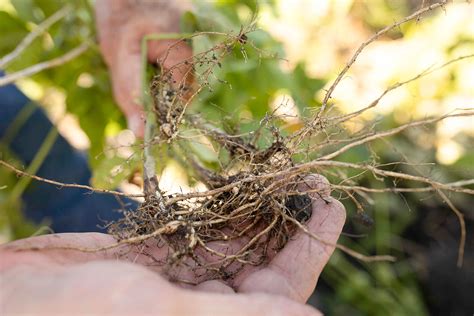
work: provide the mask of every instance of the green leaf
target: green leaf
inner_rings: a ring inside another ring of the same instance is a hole
[[[6,55],[6,54],[11,52],[18,44],[21,40],[28,32],[28,31],[24,23],[19,18],[15,17],[4,11],[0,11],[0,33],[2,35],[0,43],[0,56]]]
[[[182,14],[180,21],[180,28],[181,32],[186,33],[192,33],[196,32],[199,28],[198,23],[198,21],[194,13],[190,11],[187,11]]]
[[[43,13],[38,7],[34,5],[34,0],[11,0],[11,3],[15,9],[17,14],[19,18],[25,21],[30,21],[36,23],[40,22],[44,17]]]
[[[38,9],[39,7],[43,13],[47,16],[49,16],[53,14],[65,5],[66,1],[62,0],[34,0],[35,5]],[[21,2],[25,0],[17,0]],[[30,1],[32,0],[28,0],[26,1]]]
[[[105,189],[115,189],[122,181],[126,179],[136,170],[140,168],[141,164],[140,154],[135,154],[130,157],[121,157],[116,155],[116,153],[112,157],[105,159],[101,159],[97,166],[94,169],[93,176],[91,180],[92,186]]]
[[[317,79],[308,77],[305,71],[305,64],[299,63],[293,71],[288,87],[297,106],[299,110],[300,114],[307,113],[306,108],[315,106],[316,104],[315,94],[321,89],[323,88],[326,82],[325,80]]]

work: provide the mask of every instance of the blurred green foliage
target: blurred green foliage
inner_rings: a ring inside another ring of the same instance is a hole
[[[370,230],[351,221],[356,209],[349,199],[343,201],[348,211],[348,224],[353,233],[368,235],[360,240],[342,236],[341,243],[363,253],[397,255],[401,260],[394,264],[382,263],[367,264],[355,261],[338,252],[334,254],[322,277],[329,290],[320,293],[319,299],[328,315],[428,315],[417,272],[402,245],[403,232],[428,208],[438,207],[450,213],[441,202],[416,194],[397,195],[388,193],[374,196],[372,203],[364,205],[377,224]],[[254,129],[265,115],[272,110],[270,104],[276,93],[282,90],[290,93],[301,114],[307,114],[306,108],[319,106],[314,94],[325,86],[328,78],[312,78],[307,75],[303,62],[290,71],[281,69],[281,58],[285,57],[282,45],[265,30],[258,30],[249,34],[249,39],[259,50],[248,46],[237,47],[215,72],[216,81],[196,99],[192,109],[229,130],[244,132]],[[43,88],[54,87],[65,94],[67,111],[76,116],[90,141],[89,160],[94,172],[94,184],[100,187],[113,188],[139,166],[140,156],[122,157],[106,150],[106,138],[125,128],[125,121],[112,97],[109,75],[98,49],[95,45],[86,53],[66,64],[34,75],[31,79]],[[88,0],[73,1],[73,13],[49,29],[48,33],[40,37],[5,70],[12,72],[63,54],[87,40],[95,37],[92,9]],[[254,1],[230,1],[198,1],[197,10],[184,14],[182,24],[185,31],[218,31],[238,33],[242,27],[250,23],[259,10]],[[10,0],[15,12],[0,10],[0,56],[10,52],[31,29],[31,24],[37,24],[71,1],[49,0]],[[18,180],[13,174],[0,169],[0,208],[10,211],[0,213],[0,224],[16,238],[29,235],[37,229],[26,222],[21,216],[19,200],[12,201],[9,197]],[[390,146],[380,140],[369,147],[356,148],[342,155],[339,160],[354,162],[370,161],[374,151],[382,163],[402,160],[395,148],[402,152],[417,152],[418,147],[409,132],[388,139]],[[404,15],[412,9],[411,1],[399,1],[395,7],[391,1],[378,0],[375,5],[356,5],[356,12],[370,28],[377,29]],[[474,176],[472,168],[474,153],[471,147],[452,167],[432,167],[424,170],[445,183]],[[210,36],[196,38],[192,43],[195,52],[202,51],[212,46],[220,38]],[[376,188],[388,185],[367,174],[357,178],[362,185]],[[202,146],[195,144],[193,149],[204,159],[211,163],[217,159]],[[92,76],[93,84],[87,87],[78,85],[78,79],[83,73]],[[390,128],[397,125],[390,115],[381,120],[378,128]],[[456,201],[463,211],[469,211],[472,201],[456,196]],[[424,161],[435,161],[435,154],[434,150],[424,153]],[[110,177],[111,170],[119,166],[124,167],[116,177]],[[7,148],[2,147],[2,158],[7,157]],[[167,158],[179,161],[179,157]]]
[[[215,72],[216,77],[228,84],[219,84],[217,80],[211,84],[212,90],[202,94],[192,109],[199,111],[204,109],[211,119],[221,118],[223,116],[230,117],[233,124],[239,124],[241,120],[241,112],[246,111],[251,113],[253,119],[259,120],[272,111],[270,107],[271,100],[279,90],[287,90],[302,113],[306,113],[307,108],[317,105],[314,96],[324,85],[326,81],[319,79],[309,78],[305,72],[304,64],[299,64],[291,72],[283,70],[281,66],[285,56],[282,45],[273,39],[269,33],[261,28],[247,34],[249,40],[257,49],[243,45],[235,49],[233,53],[222,64]],[[249,19],[255,14],[250,11],[253,7],[251,5],[235,4],[230,5],[226,2],[222,2],[215,10],[211,10],[205,5],[198,6],[198,10],[193,14],[195,23],[193,31],[204,31],[213,30],[223,32],[230,32],[237,35],[242,27],[253,22]],[[198,37],[193,42],[194,52],[204,51],[217,43],[220,39],[208,40]],[[242,7],[244,7],[248,21],[242,21],[237,12],[242,11]]]

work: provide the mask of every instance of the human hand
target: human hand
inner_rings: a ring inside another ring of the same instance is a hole
[[[155,273],[137,264],[118,261],[95,259],[75,262],[55,257],[29,255],[21,257],[24,262],[16,262],[14,266],[1,271],[0,309],[3,315],[101,315],[105,314],[120,315],[254,315],[319,315],[312,308],[283,297],[261,294],[248,294],[232,295],[202,291],[194,291],[174,286]],[[95,234],[70,234],[67,238],[95,241],[101,238]],[[32,238],[30,242],[36,242]]]
[[[181,13],[186,9],[186,1],[157,1],[135,0],[101,0],[96,2],[96,20],[100,46],[104,58],[110,69],[114,95],[127,120],[129,128],[139,137],[143,137],[144,132],[143,111],[140,101],[141,83],[141,40],[146,34],[179,32],[179,21]],[[183,42],[176,45],[167,53],[171,44],[175,44],[176,40],[162,40],[158,41],[148,41],[148,62],[156,63],[158,59],[166,57],[162,64],[165,69],[169,69],[192,56],[191,48]],[[189,69],[183,64],[173,72],[173,80],[181,83]]]
[[[73,247],[97,248],[116,243],[112,236],[103,234],[62,234],[37,237],[11,243],[0,248],[1,256],[0,271],[6,284],[4,288],[6,307],[9,311],[39,311],[60,313],[67,311],[90,312],[131,313],[135,314],[157,312],[174,315],[200,314],[275,315],[318,315],[315,311],[303,305],[313,290],[320,274],[334,249],[330,244],[336,243],[345,219],[344,207],[329,196],[329,188],[325,179],[315,175],[307,178],[306,184],[312,189],[318,189],[319,194],[312,195],[313,215],[307,224],[309,231],[325,240],[328,244],[317,241],[299,231],[265,267],[247,267],[235,276],[232,284],[215,280],[202,282],[194,286],[177,287],[169,283],[151,271],[151,266],[146,267],[148,257],[118,248],[111,249],[104,252],[88,253],[72,250],[48,249],[44,248]],[[15,251],[15,247],[27,249],[32,247],[43,250],[27,251]],[[156,249],[154,256],[164,256],[166,249]],[[57,297],[55,305],[50,304],[49,296]]]

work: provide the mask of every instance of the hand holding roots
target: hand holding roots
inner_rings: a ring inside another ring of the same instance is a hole
[[[181,268],[195,273],[191,280],[230,279],[246,266],[264,264],[283,248],[298,229],[320,243],[337,248],[359,259],[368,261],[395,260],[390,256],[365,256],[343,246],[329,242],[309,231],[305,224],[317,210],[313,208],[315,200],[333,203],[329,195],[331,186],[356,204],[359,215],[364,216],[363,206],[359,199],[368,199],[367,193],[398,192],[436,192],[458,217],[461,229],[458,264],[462,263],[463,252],[466,233],[463,215],[443,191],[474,194],[474,190],[461,186],[471,184],[472,180],[450,184],[444,184],[423,176],[387,170],[375,163],[350,163],[333,160],[339,155],[356,146],[365,145],[375,140],[394,135],[407,129],[432,124],[451,117],[474,115],[473,110],[461,110],[447,115],[411,122],[390,130],[375,132],[372,125],[354,135],[347,135],[340,125],[374,108],[387,93],[449,64],[472,56],[463,56],[452,60],[435,69],[428,70],[408,80],[390,87],[378,98],[361,110],[343,115],[329,116],[331,93],[365,47],[390,30],[446,3],[442,1],[424,8],[380,31],[360,46],[328,91],[320,109],[293,135],[285,135],[281,128],[281,119],[269,113],[255,131],[247,134],[228,133],[200,116],[187,113],[187,108],[191,101],[203,88],[210,87],[210,79],[216,79],[212,68],[221,66],[226,56],[239,50],[246,58],[245,47],[254,45],[246,34],[254,30],[254,23],[236,35],[222,34],[225,38],[221,43],[184,61],[171,69],[161,69],[161,73],[153,78],[150,89],[152,103],[149,107],[145,137],[144,201],[136,211],[126,211],[122,220],[108,224],[109,232],[119,240],[116,244],[96,249],[76,249],[83,251],[102,251],[125,244],[137,246],[128,249],[149,257],[153,263],[162,266],[169,277],[181,280],[180,273]],[[175,155],[183,157],[193,176],[207,186],[207,191],[168,195],[160,191],[151,146],[166,144]],[[204,138],[220,152],[225,152],[227,157],[217,169],[209,169],[193,156],[189,146],[189,139],[183,131],[192,131],[196,138]],[[392,179],[393,187],[376,189],[359,186],[345,174],[345,168],[371,174],[377,179]],[[304,176],[315,171],[340,180],[340,184],[330,185],[324,177],[316,175]],[[187,69],[182,82],[173,82],[173,71],[182,71]],[[424,187],[397,185],[399,181],[422,183]],[[166,250],[166,255],[154,257],[153,252],[156,247]]]
[[[161,257],[155,261],[164,267],[170,277],[178,278],[176,271],[183,267],[194,271],[195,276],[203,280],[231,278],[247,265],[262,265],[284,247],[297,230],[301,230],[319,242],[327,242],[308,231],[303,224],[313,215],[312,201],[320,198],[330,204],[329,196],[330,186],[325,177],[313,176],[310,181],[303,175],[323,167],[337,166],[337,162],[330,160],[351,147],[399,132],[410,127],[435,122],[450,116],[411,123],[393,130],[377,133],[370,132],[346,144],[328,139],[326,143],[318,142],[321,134],[330,135],[332,130],[339,129],[339,124],[360,114],[330,118],[322,114],[328,107],[326,98],[324,105],[313,119],[308,120],[303,128],[293,135],[283,136],[279,127],[279,118],[269,115],[262,121],[258,130],[247,135],[229,134],[198,115],[188,114],[186,110],[193,97],[209,84],[215,66],[221,67],[225,57],[238,46],[242,52],[244,45],[252,45],[246,34],[253,30],[252,26],[235,36],[227,36],[226,40],[205,52],[200,53],[172,69],[162,69],[161,73],[153,78],[150,88],[154,121],[157,127],[149,139],[145,139],[145,147],[163,143],[172,146],[191,168],[193,176],[206,185],[208,191],[165,196],[159,189],[156,176],[145,177],[145,201],[136,212],[126,212],[123,219],[109,225],[109,232],[118,238],[119,243],[140,243],[149,246],[165,247],[168,251],[166,258]],[[217,171],[206,168],[191,154],[181,130],[191,130],[210,141],[215,147],[226,152],[229,158]],[[378,175],[412,180],[409,175],[387,172],[374,166],[358,164],[352,167],[370,171]],[[367,257],[340,245],[332,245],[364,261],[393,260],[391,256],[379,256]],[[321,152],[320,158],[303,163],[295,163],[294,156],[303,153],[307,154],[316,148]],[[363,194],[349,185],[349,189],[342,189],[356,204],[360,215],[364,214],[361,204],[354,198],[354,194]],[[173,82],[173,72],[184,68],[190,69],[181,83]],[[418,176],[419,180],[434,187],[457,190]],[[267,147],[258,146],[263,129]],[[191,76],[197,79],[198,85],[192,83]],[[356,52],[353,61],[361,53],[361,49]],[[451,115],[473,115],[468,112]],[[399,21],[386,30],[399,26]],[[460,220],[462,228],[463,220],[461,215]],[[423,8],[418,15],[427,10]],[[372,105],[363,110],[369,110]]]
[[[163,263],[169,267],[184,265],[192,268],[198,274],[206,275],[206,279],[226,279],[233,275],[246,264],[259,265],[265,262],[271,254],[281,249],[292,235],[296,227],[292,221],[296,219],[302,222],[308,220],[312,211],[312,202],[307,193],[298,190],[298,186],[305,181],[302,176],[296,175],[283,179],[275,179],[271,174],[292,165],[291,158],[279,135],[275,132],[275,142],[268,148],[261,151],[242,138],[229,135],[222,131],[205,125],[197,117],[185,117],[190,125],[200,130],[230,153],[233,161],[226,169],[219,173],[206,169],[192,155],[187,155],[187,160],[192,167],[196,177],[209,188],[205,195],[181,200],[173,200],[175,196],[165,196],[154,193],[159,190],[156,180],[145,182],[145,201],[138,210],[126,213],[123,219],[109,226],[109,231],[120,240],[134,240],[143,236],[149,236],[162,227],[170,227],[170,223],[175,223],[170,230],[157,236],[156,243],[169,249],[169,254]],[[160,128],[155,140],[179,138],[179,120],[183,118],[184,99],[180,93],[174,90],[169,82],[171,76],[164,75],[155,78],[152,84],[153,110]]]

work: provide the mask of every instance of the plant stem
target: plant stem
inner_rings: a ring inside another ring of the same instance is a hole
[[[34,30],[27,34],[14,50],[0,59],[0,69],[5,69],[5,67],[21,54],[22,54],[27,47],[36,39],[42,34],[51,26],[58,21],[63,18],[72,11],[72,7],[69,3],[62,8],[50,16],[38,25]]]
[[[160,210],[166,213],[166,208],[164,204],[164,200],[158,186],[158,181],[156,175],[156,162],[151,149],[152,142],[155,136],[155,132],[157,128],[156,123],[156,119],[151,107],[150,93],[148,93],[147,74],[146,69],[147,71],[148,40],[180,39],[191,36],[193,34],[183,33],[165,33],[163,34],[151,34],[144,36],[141,42],[141,61],[142,65],[141,74],[141,98],[143,107],[146,114],[145,126],[144,145],[144,187],[145,199],[149,198],[152,196],[158,200]]]
[[[52,59],[47,61],[42,62],[21,70],[10,74],[0,78],[0,87],[11,83],[19,79],[33,75],[42,71],[48,69],[59,66],[68,62],[77,57],[83,53],[88,50],[91,44],[89,40],[80,45],[61,56]]]

